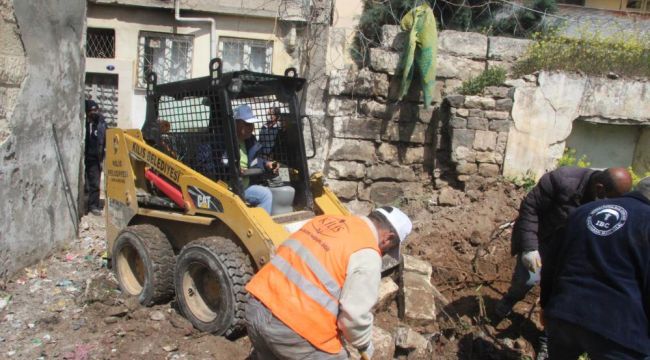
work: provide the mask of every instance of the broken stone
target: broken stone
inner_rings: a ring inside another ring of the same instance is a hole
[[[410,328],[406,327],[400,327],[396,329],[395,343],[397,348],[408,350],[426,350],[429,344],[428,340],[423,336]]]
[[[483,242],[483,240],[479,231],[475,230],[471,233],[471,234],[469,238],[469,243],[473,246],[475,247],[479,245]]]
[[[450,30],[444,30],[439,33],[438,48],[440,53],[447,53],[475,59],[485,59],[488,52],[488,37],[482,34],[474,32],[465,32]]]
[[[395,298],[399,290],[398,286],[393,279],[389,277],[384,277],[386,278],[382,278],[379,289],[379,293],[378,300],[375,306],[376,309],[385,309]]]
[[[372,359],[375,360],[393,360],[395,351],[395,341],[392,335],[385,330],[377,326],[373,326],[372,333],[372,342],[375,349]],[[349,360],[360,360],[360,356],[358,350],[346,343],[345,346],[349,354]]]
[[[150,319],[156,321],[162,321],[166,318],[163,312],[159,311],[153,311],[150,315]]]
[[[436,308],[430,278],[432,270],[431,265],[427,262],[408,255],[404,255],[403,261],[400,265],[401,280],[402,286],[398,299],[400,303],[399,309],[401,318],[415,324],[424,324],[435,320],[436,316]]]
[[[455,190],[449,187],[442,189],[439,195],[438,200],[438,204],[442,206],[456,206],[460,205],[461,201],[459,197],[458,191]]]
[[[426,261],[410,255],[404,255],[403,260],[401,264],[401,268],[402,272],[417,273],[425,276],[427,279],[431,277],[432,273],[432,267],[430,263]]]
[[[108,325],[109,324],[113,324],[118,322],[119,318],[114,316],[108,316],[103,319],[103,322]]]
[[[175,344],[171,344],[173,345],[167,345],[163,346],[163,350],[167,352],[172,352],[178,350],[178,346]]]
[[[103,303],[108,302],[108,300],[112,298],[118,288],[118,284],[114,279],[110,278],[110,275],[101,274],[99,276],[86,280],[86,285],[84,293],[81,298],[81,301],[85,303],[101,302]]]
[[[122,317],[128,314],[129,310],[128,308],[120,307],[112,307],[105,313],[109,316],[116,317]]]

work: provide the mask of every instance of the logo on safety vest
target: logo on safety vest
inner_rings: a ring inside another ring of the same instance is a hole
[[[610,235],[625,225],[628,216],[627,212],[623,207],[616,205],[603,205],[592,210],[587,218],[587,228],[593,233],[600,236],[606,236]]]

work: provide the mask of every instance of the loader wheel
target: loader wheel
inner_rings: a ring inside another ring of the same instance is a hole
[[[133,296],[137,296],[141,304],[147,306],[168,301],[172,298],[174,290],[173,283],[173,272],[175,259],[172,247],[166,236],[157,227],[147,224],[127,226],[118,236],[113,247],[113,267],[121,289],[126,293]]]
[[[250,260],[240,247],[230,240],[222,237],[214,236],[196,240],[186,245],[182,250],[177,261],[174,279],[179,308],[183,315],[199,330],[228,337],[235,337],[242,333],[245,327],[244,316],[244,309],[248,296],[245,286],[252,276],[253,270]]]

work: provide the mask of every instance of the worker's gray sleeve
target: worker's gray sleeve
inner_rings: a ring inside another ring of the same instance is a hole
[[[377,251],[370,249],[362,249],[351,255],[348,264],[346,278],[340,298],[338,321],[338,327],[347,341],[356,348],[368,346],[371,340],[372,333],[373,315],[371,310],[377,301],[381,276],[381,257]]]

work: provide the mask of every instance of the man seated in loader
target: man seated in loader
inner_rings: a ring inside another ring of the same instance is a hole
[[[234,118],[236,122],[236,135],[238,140],[239,150],[239,165],[240,173],[243,177],[243,184],[245,189],[244,194],[245,201],[254,206],[258,206],[264,209],[267,213],[271,214],[272,210],[272,194],[270,189],[265,186],[254,184],[250,185],[251,179],[247,174],[247,169],[258,168],[277,175],[278,169],[276,162],[268,161],[257,155],[262,147],[253,135],[254,128],[254,124],[259,121],[254,115],[249,105],[241,105],[234,110]]]

